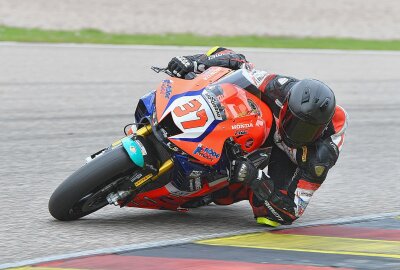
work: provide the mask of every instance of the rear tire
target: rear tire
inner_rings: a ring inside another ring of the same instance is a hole
[[[133,163],[122,146],[119,146],[97,157],[93,160],[76,171],[57,187],[50,198],[48,206],[50,214],[55,218],[62,221],[68,221],[75,220],[94,212],[109,204],[105,198],[108,194],[101,190],[126,176],[132,174],[135,169],[139,169]]]

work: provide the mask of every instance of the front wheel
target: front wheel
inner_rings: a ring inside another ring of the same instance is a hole
[[[66,221],[75,220],[94,212],[108,204],[106,197],[119,183],[123,181],[137,169],[122,146],[119,146],[97,157],[93,160],[79,169],[70,176],[53,192],[48,205],[50,214],[55,218],[62,221]]]

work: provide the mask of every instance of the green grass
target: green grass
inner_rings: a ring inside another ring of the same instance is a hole
[[[252,47],[275,48],[309,48],[332,49],[359,50],[400,50],[400,40],[383,41],[377,40],[365,40],[333,38],[301,38],[279,37],[257,36],[202,36],[191,34],[168,34],[152,35],[130,34],[113,34],[91,29],[86,29],[78,31],[64,31],[33,29],[0,26],[0,41],[37,42],[60,43],[84,43],[107,44],[137,44],[197,46],[209,46],[222,45],[228,47]]]

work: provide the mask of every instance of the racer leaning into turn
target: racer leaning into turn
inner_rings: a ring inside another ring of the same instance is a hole
[[[250,69],[257,82],[257,87],[260,92],[261,98],[271,109],[275,120],[269,136],[266,141],[265,146],[272,146],[270,161],[267,175],[261,170],[256,169],[252,162],[243,158],[232,161],[231,178],[229,186],[212,194],[212,201],[217,204],[226,205],[243,200],[249,200],[255,217],[258,223],[273,226],[286,225],[290,224],[302,215],[315,191],[321,186],[327,176],[328,171],[335,165],[344,141],[344,137],[347,124],[347,115],[343,108],[337,105],[333,91],[323,82],[313,79],[307,79],[299,80],[292,77],[274,74],[254,69],[252,64],[246,60],[245,56],[228,49],[220,47],[214,47],[204,54],[189,56],[179,56],[172,58],[168,65],[168,70],[178,77],[182,78],[190,72],[200,73],[212,66],[219,66],[236,70],[244,67]]]

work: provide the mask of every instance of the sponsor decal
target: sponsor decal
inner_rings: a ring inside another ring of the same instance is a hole
[[[134,141],[138,144],[143,155],[147,155],[147,152],[145,148],[142,143],[138,140],[136,140]]]
[[[169,99],[172,91],[172,81],[170,80],[164,80],[163,79],[162,84],[160,88],[160,93],[167,99]]]
[[[248,134],[248,130],[239,130],[235,131],[235,136],[240,136]]]
[[[307,203],[299,197],[297,202],[297,204],[298,202],[297,207],[295,212],[296,216],[300,217],[304,212],[308,204],[309,203]]]
[[[283,219],[270,204],[268,201],[265,201],[264,203],[265,205],[276,218],[280,221],[284,221]]]
[[[314,192],[313,190],[309,190],[305,189],[297,188],[295,192],[295,196],[294,201],[296,205],[295,213],[296,217],[300,217],[304,212]]]
[[[206,159],[210,160],[214,160],[214,158],[219,158],[221,155],[211,148],[205,147],[201,144],[198,144],[197,148],[194,150],[193,154],[198,155]]]
[[[245,129],[253,127],[253,124],[251,123],[240,123],[242,124],[238,124],[232,125],[232,129],[234,130],[239,129]]]
[[[150,174],[147,175],[142,178],[136,182],[134,183],[135,187],[137,187],[141,186],[147,182],[147,181],[154,175],[150,173]]]
[[[215,53],[217,54],[210,55],[208,58],[208,60],[211,60],[216,58],[222,56],[226,55],[226,53]]]
[[[139,179],[143,176],[141,173],[137,173],[129,180],[132,182],[133,182]]]
[[[216,120],[222,120],[222,115],[221,110],[219,107],[220,102],[219,101],[216,97],[212,95],[205,90],[203,93],[203,97],[207,100],[209,105],[212,110]]]

